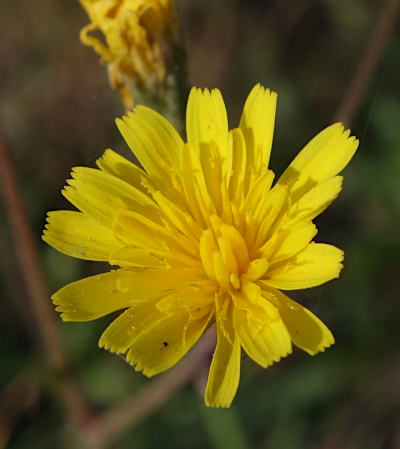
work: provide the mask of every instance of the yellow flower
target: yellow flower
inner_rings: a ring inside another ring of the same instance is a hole
[[[91,19],[91,23],[83,28],[81,32],[81,42],[92,47],[108,63],[109,77],[111,86],[119,91],[127,108],[133,107],[133,100],[131,92],[128,86],[135,85],[149,89],[162,85],[171,69],[173,55],[178,39],[178,26],[172,0],[79,0]],[[92,34],[93,31],[99,31],[103,33],[106,44]]]
[[[53,301],[65,321],[92,320],[118,310],[126,309],[109,326],[100,338],[100,346],[125,357],[128,362],[148,376],[156,375],[177,363],[214,321],[217,328],[217,343],[210,369],[205,395],[206,405],[228,407],[234,398],[239,382],[241,349],[264,368],[292,352],[292,343],[313,356],[335,342],[326,326],[308,310],[287,297],[281,290],[295,290],[317,286],[337,277],[342,267],[343,252],[332,245],[312,242],[318,231],[312,221],[336,198],[342,186],[342,177],[336,175],[348,164],[359,143],[340,123],[329,126],[310,141],[274,184],[274,174],[268,167],[273,134],[277,94],[256,84],[246,101],[239,126],[229,131],[225,107],[220,91],[192,89],[187,106],[187,144],[183,141],[168,121],[150,108],[139,106],[122,119],[117,119],[117,126],[143,168],[143,170],[108,148],[97,162],[99,169],[76,167],[62,194],[81,212],[67,211],[49,212],[44,240],[65,254],[84,259],[103,261],[120,268],[72,283],[54,294]]]

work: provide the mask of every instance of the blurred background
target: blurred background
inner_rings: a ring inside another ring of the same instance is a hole
[[[196,449],[400,449],[400,300],[399,296],[400,250],[399,226],[400,220],[400,30],[397,21],[350,126],[360,141],[359,151],[344,173],[344,191],[316,223],[320,230],[316,240],[331,243],[346,250],[345,267],[339,280],[293,295],[332,328],[337,344],[314,358],[296,349],[293,355],[265,371],[244,357],[239,390],[231,410],[205,409],[194,380],[137,425],[122,432],[110,447],[117,449],[191,448]],[[60,254],[40,241],[46,211],[71,208],[59,193],[73,165],[92,165],[108,146],[126,155],[130,155],[114,124],[114,118],[124,113],[117,94],[109,88],[105,69],[94,52],[79,42],[79,31],[89,20],[77,0],[0,0],[0,129],[10,149],[51,293],[70,282],[107,269],[99,263],[86,263]],[[332,122],[376,23],[383,0],[212,0],[180,1],[178,7],[186,41],[190,85],[220,88],[226,101],[231,128],[237,125],[245,98],[257,81],[278,92],[278,106],[271,167],[278,175],[310,138]],[[74,448],[63,410],[52,392],[58,379],[43,368],[43,351],[38,343],[38,330],[32,315],[4,205],[1,200],[0,241],[1,265],[0,290],[0,448],[21,449]],[[72,360],[72,371],[93,410],[101,412],[133,394],[149,381],[119,358],[97,348],[97,341],[110,316],[91,323],[62,323],[58,320],[59,329]]]

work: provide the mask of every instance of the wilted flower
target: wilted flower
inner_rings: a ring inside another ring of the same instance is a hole
[[[129,86],[136,86],[150,90],[158,87],[164,83],[172,68],[174,55],[178,39],[178,26],[172,0],[79,0],[91,19],[91,23],[84,27],[81,32],[81,39],[84,44],[92,46],[95,50],[108,64],[109,79],[112,87],[120,91],[125,105],[128,109],[133,106],[132,90]],[[94,31],[100,31],[104,36],[105,43],[93,34]]]
[[[76,167],[63,194],[81,212],[67,211],[50,212],[43,239],[62,252],[78,258],[108,262],[121,268],[72,283],[54,294],[53,300],[64,320],[81,321],[92,320],[118,310],[125,309],[109,326],[100,338],[100,346],[124,356],[128,362],[149,377],[166,370],[178,362],[214,321],[217,327],[217,343],[210,369],[205,396],[206,405],[228,407],[235,396],[239,381],[241,348],[259,365],[266,367],[292,352],[292,343],[313,356],[335,342],[331,332],[314,314],[286,296],[281,290],[296,290],[320,285],[338,276],[342,267],[343,252],[332,245],[312,242],[318,231],[312,221],[336,198],[342,186],[342,177],[336,175],[348,164],[359,143],[339,123],[329,126],[310,141],[274,184],[274,174],[268,167],[273,135],[277,94],[257,85],[247,99],[238,128],[229,131],[224,103],[220,91],[192,89],[187,106],[187,144],[183,141],[167,120],[149,108],[139,106],[116,124],[144,169],[138,167],[110,149],[97,161],[98,169]]]

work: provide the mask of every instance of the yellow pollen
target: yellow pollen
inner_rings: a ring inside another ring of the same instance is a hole
[[[265,273],[268,268],[268,262],[263,259],[250,260],[249,255],[248,248],[245,240],[236,228],[225,223],[216,215],[212,215],[210,218],[211,227],[203,231],[200,239],[199,250],[202,263],[205,272],[208,278],[217,282],[222,290],[227,292],[240,290],[242,283],[242,277],[248,281],[257,279]]]
[[[237,273],[231,273],[230,277],[230,281],[232,285],[235,290],[239,290],[241,286],[240,279]]]

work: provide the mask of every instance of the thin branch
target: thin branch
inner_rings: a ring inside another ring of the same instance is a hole
[[[80,424],[86,421],[90,415],[85,402],[78,388],[69,375],[69,361],[60,337],[54,312],[51,307],[50,296],[41,267],[38,254],[18,184],[15,170],[10,158],[9,151],[1,134],[0,135],[0,187],[15,240],[16,247],[20,262],[22,275],[27,286],[34,316],[36,320],[40,339],[50,366],[60,377],[61,390],[60,391],[66,411],[71,421],[76,424]],[[68,388],[68,399],[65,394],[65,388]]]
[[[334,122],[341,122],[348,126],[351,122],[354,115],[359,107],[366,89],[369,81],[375,70],[380,59],[381,54],[387,42],[395,23],[400,0],[384,0],[379,14],[376,21],[372,36],[365,49],[351,82],[335,115]]]
[[[86,428],[82,438],[86,444],[91,449],[102,449],[112,442],[114,438],[127,428],[135,425],[156,410],[171,397],[174,392],[178,390],[191,380],[198,369],[207,359],[210,355],[215,345],[216,334],[215,329],[215,325],[204,334],[202,338],[182,361],[172,369],[158,378],[142,389],[130,399],[125,402],[106,412],[95,421],[91,426]]]

